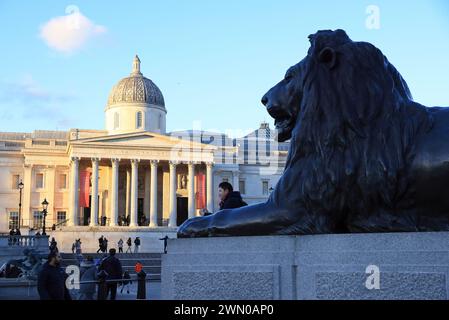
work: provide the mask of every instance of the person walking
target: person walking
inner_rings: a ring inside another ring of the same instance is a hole
[[[99,267],[99,271],[105,270],[106,274],[106,281],[111,280],[120,280],[122,277],[122,267],[121,263],[119,259],[115,257],[116,251],[113,247],[109,251],[109,256],[103,259]],[[110,300],[115,300],[116,296],[118,281],[114,282],[107,282],[107,288],[106,299],[110,295]]]
[[[127,254],[128,252],[131,253],[132,251],[132,240],[130,236],[127,241],[127,245],[128,247],[126,251]]]
[[[96,283],[91,282],[97,280],[97,269],[94,263],[93,256],[87,256],[85,261],[82,261],[80,265],[80,286],[78,300],[94,300],[94,296],[96,292]],[[88,283],[82,283],[84,282],[90,282]]]
[[[75,243],[75,251],[78,262],[79,266],[83,260],[81,245],[82,244],[80,239],[77,239]]]
[[[75,249],[77,255],[82,254],[82,249],[81,245],[82,243],[80,239],[79,238],[76,242]]]
[[[99,245],[99,250],[98,248],[97,252],[98,254],[101,250],[103,253],[103,241],[104,237],[103,235],[98,239]]]
[[[139,251],[139,249],[141,242],[139,237],[136,237],[136,239],[134,241],[135,246],[134,251],[134,253],[138,253]]]
[[[52,237],[52,240],[51,240],[49,248],[50,252],[58,252],[57,243],[54,237]]]
[[[107,238],[104,238],[103,243],[103,253],[106,253],[108,249],[108,242]]]
[[[119,253],[123,253],[123,239],[120,238],[120,239],[117,244],[118,244]]]
[[[50,252],[47,258],[47,262],[43,266],[41,270],[38,275],[37,288],[39,295],[41,300],[71,300],[70,294],[65,284],[65,282],[68,276],[60,266],[61,258],[60,254],[56,252]]]

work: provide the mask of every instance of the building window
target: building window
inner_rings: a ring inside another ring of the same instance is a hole
[[[40,189],[44,188],[44,174],[42,173],[37,173],[36,176],[36,189]]]
[[[138,111],[136,115],[136,128],[141,128],[142,126],[142,112],[140,111]]]
[[[120,113],[116,112],[114,114],[114,129],[118,129],[119,127],[119,114]]]
[[[59,177],[59,182],[58,184],[60,189],[66,189],[67,187],[67,175],[65,174],[60,174]]]
[[[162,115],[159,115],[158,124],[158,129],[161,129],[162,125]]]
[[[239,183],[239,190],[241,194],[246,194],[245,187],[245,182],[244,180],[240,180]]]
[[[60,224],[63,226],[67,225],[66,224],[66,211],[58,211],[57,214],[57,222],[58,226]]]
[[[9,212],[9,230],[19,228],[19,215],[17,211],[11,211],[13,212]]]
[[[42,228],[43,222],[43,215],[41,211],[33,211],[33,227],[36,229]]]
[[[262,191],[263,195],[268,195],[269,191],[268,186],[268,181],[262,181]]]
[[[20,175],[16,174],[15,173],[12,177],[12,189],[19,189],[20,177]]]

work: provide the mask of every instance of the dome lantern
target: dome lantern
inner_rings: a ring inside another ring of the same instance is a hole
[[[140,71],[140,62],[141,62],[137,54],[136,53],[133,63],[133,69],[131,75],[131,76],[136,75],[142,75],[142,73]]]

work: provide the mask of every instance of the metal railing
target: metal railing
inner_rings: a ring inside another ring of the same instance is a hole
[[[128,281],[128,282],[133,281],[137,281],[137,293],[136,300],[142,300],[146,299],[146,282],[151,280],[146,278],[146,273],[142,270],[138,274],[131,276],[130,274],[130,278],[124,279],[125,278],[119,279],[112,279],[106,280],[107,274],[101,270],[98,274],[98,280],[83,281],[79,281],[78,284],[82,285],[83,284],[98,284],[97,291],[97,300],[106,300],[108,295],[108,288],[107,283],[115,283],[119,284]]]
[[[29,248],[27,247],[39,249],[40,248],[44,249],[48,249],[48,236],[44,236],[14,235],[0,235],[0,247],[20,247]]]
[[[56,227],[61,226],[65,226],[69,220],[70,219],[66,219],[64,220],[52,225],[52,230],[56,230]]]

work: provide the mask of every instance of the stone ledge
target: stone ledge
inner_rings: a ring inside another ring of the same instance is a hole
[[[381,300],[388,299],[409,300],[430,299],[443,300],[449,298],[449,232],[421,233],[340,234],[336,235],[290,236],[193,238],[185,239],[170,239],[168,245],[168,255],[162,255],[162,299],[202,299],[206,298],[219,300],[234,299],[254,299],[254,290],[261,290],[260,298],[291,300],[289,299],[314,299]],[[380,288],[369,290],[364,283],[370,275],[365,272],[369,265],[379,266]],[[251,279],[261,279],[260,271],[276,273],[265,268],[270,265],[275,267],[277,274],[274,278],[279,280],[270,283],[269,288],[265,285],[260,286],[258,280],[251,287]],[[226,286],[223,281],[217,281],[228,277],[233,288]],[[239,279],[250,287],[246,290],[239,284]]]
[[[60,229],[58,229],[52,232],[112,232],[141,232],[156,233],[177,232],[177,228],[173,227],[159,227],[155,228],[146,226],[133,227],[123,226],[112,227],[106,226],[98,226],[94,227],[88,226],[67,226]],[[49,231],[46,232],[49,233]]]

